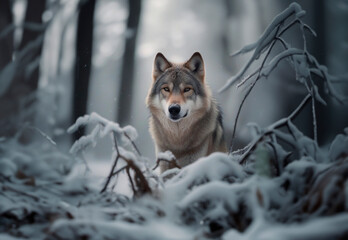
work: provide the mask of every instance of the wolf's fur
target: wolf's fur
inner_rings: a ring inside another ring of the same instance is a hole
[[[147,106],[151,112],[150,123],[150,132],[155,142],[156,148],[156,153],[169,150],[175,155],[178,164],[183,167],[193,162],[201,157],[217,151],[225,152],[226,148],[223,134],[222,117],[216,102],[212,97],[210,89],[205,83],[205,73],[203,60],[200,54],[196,51],[188,61],[182,64],[175,64],[170,62],[160,53],[156,54],[153,70],[153,84],[149,91],[146,101]],[[160,163],[161,172],[173,167],[164,161]],[[169,109],[174,106],[180,106],[180,112],[173,116]]]

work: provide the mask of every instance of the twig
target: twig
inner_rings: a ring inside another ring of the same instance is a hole
[[[244,154],[246,150],[250,147],[251,144],[250,143],[244,147],[240,149],[238,149],[234,151],[231,153],[229,154],[234,155],[239,155]]]
[[[261,67],[259,68],[255,71],[246,77],[239,83],[237,84],[237,88],[238,88],[244,84],[245,82],[254,76],[258,73],[259,73],[260,70],[261,72]]]
[[[309,76],[311,83],[311,87],[310,89],[307,82],[305,82],[305,87],[306,85],[307,91],[311,94],[312,102],[312,109],[313,127],[313,137],[316,143],[317,141],[317,123],[316,118],[315,101],[315,95],[314,88],[315,86],[310,76]]]
[[[136,184],[138,189],[133,193],[136,195],[140,195],[146,193],[152,193],[152,191],[148,183],[148,182],[143,173],[135,163],[131,160],[125,159],[124,157],[124,159],[127,163],[129,167],[129,168],[133,170],[135,175],[134,174],[135,182]],[[132,182],[132,180],[130,177],[130,181]],[[131,176],[129,175],[128,175],[129,177]]]
[[[278,176],[280,175],[280,171],[279,162],[277,150],[272,141],[266,141],[266,145],[267,143],[272,149],[274,153],[274,165],[276,169],[277,173],[275,174]]]
[[[116,155],[109,173],[107,177],[104,185],[100,192],[101,193],[105,192],[108,187],[110,183],[112,178],[119,174],[121,171],[126,170],[130,183],[131,181],[132,189],[135,195],[141,195],[147,193],[153,193],[146,178],[141,170],[141,166],[138,166],[136,161],[140,156],[140,152],[130,136],[126,132],[124,128],[119,128],[118,124],[115,130],[113,127],[108,128],[108,120],[102,117],[95,113],[91,115],[86,115],[77,119],[75,124],[71,126],[68,130],[68,132],[73,132],[77,130],[81,126],[86,125],[89,123],[97,124],[97,126],[93,129],[92,133],[86,136],[90,142],[91,138],[94,142],[96,137],[103,137],[106,133],[111,135],[113,142],[115,150],[115,155]],[[117,141],[117,135],[125,136],[130,142],[134,148],[132,152],[136,151],[137,156],[134,155],[128,156],[128,152],[120,148]],[[126,166],[123,166],[116,171],[116,168],[120,158],[126,162]],[[74,147],[75,145],[81,148],[78,144],[82,142],[75,142],[72,148],[76,150]],[[104,132],[100,133],[101,131],[98,127],[104,128]],[[131,169],[134,173],[130,174]],[[81,149],[77,149],[78,151]]]
[[[312,98],[312,113],[313,123],[314,141],[316,142],[318,141],[317,128],[316,112],[315,105],[315,99],[313,95]]]
[[[130,173],[129,166],[127,169],[126,167],[126,172],[130,181],[132,189],[134,194],[136,194],[137,191],[136,190],[135,186],[133,182],[133,180]]]
[[[106,182],[100,193],[103,193],[107,188],[112,177],[117,164],[120,157],[119,149],[118,146],[116,138],[116,135],[113,131],[113,134],[114,144],[117,156],[116,157],[114,161],[114,163],[107,178]]]
[[[35,200],[36,201],[40,201],[40,198],[34,195],[30,194],[26,192],[21,191],[13,188],[9,186],[3,186],[2,189],[4,191],[9,190],[13,192],[15,192],[22,195],[29,197]]]
[[[233,150],[233,146],[235,137],[236,129],[237,126],[240,113],[246,99],[252,90],[256,83],[260,77],[261,71],[270,53],[274,46],[276,41],[273,41],[271,44],[267,53],[261,64],[260,69],[258,72],[258,75],[255,80],[250,86],[243,98],[238,110],[235,120],[233,129],[231,142],[230,145],[229,152],[230,154]],[[280,26],[279,25],[277,29],[275,35],[277,35]]]
[[[131,139],[127,133],[124,133],[125,137],[129,140],[132,145],[134,149],[137,153],[140,157],[141,155],[141,154],[138,148],[132,139]]]
[[[280,36],[284,33],[290,28],[297,23],[298,23],[304,26],[304,28],[308,30],[313,36],[317,36],[316,32],[309,26],[307,24],[303,23],[303,21],[298,18],[296,18],[287,25],[280,31],[278,36]]]
[[[324,72],[322,64],[321,66],[315,57],[307,53],[307,60],[312,64],[313,64],[318,71],[314,71],[312,68],[311,72],[319,76],[321,76],[324,81],[326,81],[329,94],[331,96],[335,99],[341,104],[344,104],[344,101],[347,101],[347,98],[345,98],[337,93],[332,85],[331,86],[330,76],[327,71],[326,69]],[[320,75],[319,73],[320,71]]]
[[[268,129],[255,140],[253,142],[250,146],[248,150],[245,152],[241,158],[240,163],[242,164],[246,161],[247,157],[251,154],[251,151],[254,150],[258,143],[266,136],[272,133],[274,129],[282,127],[285,125],[287,125],[289,121],[293,120],[299,114],[310,99],[311,99],[311,95],[309,93],[302,101],[298,107],[286,118],[281,119],[268,127]]]
[[[122,167],[112,174],[112,176],[114,176],[118,174],[124,170],[129,166],[127,165],[123,167]]]

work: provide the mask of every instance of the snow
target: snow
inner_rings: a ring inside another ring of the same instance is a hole
[[[0,163],[0,174],[6,177],[9,177],[14,175],[17,170],[17,165],[10,160],[11,159],[3,158],[1,162]]]
[[[181,208],[187,208],[191,205],[198,201],[205,201],[209,200],[214,202],[214,204],[219,201],[223,201],[223,203],[228,205],[233,211],[238,211],[238,202],[235,200],[238,200],[239,192],[245,191],[245,184],[240,184],[236,183],[232,185],[230,184],[218,181],[213,181],[197,187],[184,198],[180,201],[178,206]]]
[[[255,166],[239,165],[240,155],[229,155],[222,153],[215,153],[203,158],[184,168],[171,171],[175,175],[160,184],[152,184],[155,194],[135,197],[122,195],[117,186],[113,191],[109,190],[101,194],[99,185],[92,182],[97,179],[77,172],[57,171],[58,166],[45,166],[45,173],[39,174],[35,169],[42,171],[42,162],[50,161],[57,163],[65,158],[70,158],[58,152],[55,146],[46,141],[49,151],[36,153],[25,148],[15,154],[8,154],[0,159],[1,166],[8,166],[1,169],[0,176],[10,178],[11,182],[6,180],[1,182],[0,187],[3,191],[0,195],[0,215],[6,219],[9,215],[16,219],[7,221],[30,221],[30,216],[35,215],[35,224],[24,224],[12,231],[33,239],[41,239],[48,236],[53,239],[75,239],[86,235],[91,239],[113,238],[130,239],[192,239],[207,236],[217,226],[221,228],[222,239],[318,239],[334,239],[347,231],[346,223],[348,214],[344,212],[326,216],[326,211],[331,211],[341,204],[347,205],[345,197],[332,197],[339,192],[347,196],[347,181],[342,171],[348,170],[348,165],[336,166],[338,159],[334,157],[331,161],[318,162],[314,151],[308,151],[308,156],[301,156],[286,165],[277,177],[246,173]],[[141,168],[146,169],[139,156],[119,146],[120,154],[137,163]],[[344,151],[347,149],[338,147],[342,139],[346,139],[346,135],[341,134],[335,140],[330,150],[322,149],[324,155],[334,151]],[[17,165],[25,174],[16,177]],[[171,158],[171,152],[161,154],[162,158]],[[322,197],[321,207],[316,207],[318,197]],[[31,166],[32,170],[28,171],[19,166]],[[162,178],[151,178],[155,183]],[[9,146],[16,143],[3,141]],[[300,133],[295,133],[296,137],[303,137]],[[302,218],[302,223],[297,222],[297,218]],[[10,236],[2,234],[5,239]],[[10,226],[5,221],[4,226]],[[17,159],[14,162],[8,159]]]
[[[343,158],[348,155],[348,128],[345,128],[344,132],[346,133],[342,134],[338,134],[333,141],[330,147],[329,152],[329,158],[332,162],[333,161]]]
[[[181,227],[174,227],[167,223],[160,221],[143,225],[123,223],[124,222],[111,222],[107,221],[103,222],[90,220],[80,220],[68,221],[62,220],[56,222],[51,229],[51,231],[58,235],[56,236],[65,239],[74,239],[84,235],[93,237],[90,239],[113,239],[113,238],[134,240],[133,239],[155,240],[156,239],[160,240],[191,239],[193,234]]]
[[[136,131],[133,126],[128,126],[121,128],[118,124],[108,120],[94,112],[89,115],[87,115],[80,117],[76,120],[75,124],[68,128],[68,134],[77,131],[81,127],[88,125],[94,124],[95,126],[89,135],[83,136],[77,141],[73,145],[70,151],[72,154],[76,154],[87,148],[96,146],[97,140],[98,138],[102,138],[110,134],[115,134],[120,137],[122,144],[128,144],[136,139],[138,135]]]
[[[160,159],[164,159],[169,161],[175,159],[175,157],[171,151],[167,151],[163,152],[160,152],[157,154],[157,158]]]
[[[241,166],[237,163],[231,160],[231,157],[225,154],[221,153],[214,153],[208,157],[204,157],[188,166],[181,171],[175,176],[167,182],[166,191],[174,193],[179,196],[193,186],[201,184],[206,182],[223,179],[225,177],[230,177],[231,180],[236,179],[243,178],[244,174]],[[214,168],[210,167],[213,163]]]
[[[70,153],[75,154],[76,154],[88,148],[89,147],[95,147],[97,143],[96,138],[97,138],[100,131],[100,125],[97,125],[88,136],[82,136],[79,140],[74,143],[70,150]],[[69,128],[67,132],[71,132],[73,128]],[[77,127],[76,129],[78,129]]]
[[[326,217],[313,220],[306,223],[288,224],[277,224],[273,223],[265,222],[259,225],[253,224],[250,228],[245,234],[241,234],[235,230],[231,230],[225,234],[224,233],[223,239],[226,240],[230,239],[241,240],[247,240],[251,239],[258,240],[276,240],[281,239],[288,240],[295,239],[299,240],[312,239],[336,239],[340,236],[347,230],[346,225],[348,221],[348,214],[342,214],[332,217]]]

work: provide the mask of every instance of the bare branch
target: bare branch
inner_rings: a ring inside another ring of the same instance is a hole
[[[241,103],[239,106],[235,120],[233,128],[232,137],[229,150],[230,154],[233,150],[233,146],[235,137],[236,129],[237,126],[240,113],[246,99],[252,90],[256,83],[260,77],[261,71],[269,55],[275,44],[275,41],[273,41],[265,57],[262,62],[258,72],[258,75],[255,80],[250,86],[243,98]],[[276,35],[279,30],[279,26],[276,31]]]
[[[128,165],[122,167],[112,174],[112,176],[116,176],[117,175],[121,172],[127,168],[128,168]]]
[[[133,182],[133,180],[130,173],[129,168],[126,168],[126,172],[128,176],[129,180],[131,184],[132,189],[134,194],[136,194],[137,191],[136,190],[135,186]]]
[[[113,133],[114,145],[116,152],[117,155],[115,159],[112,167],[105,183],[103,188],[102,189],[100,193],[103,193],[107,188],[109,184],[112,177],[113,175],[114,177],[114,171],[117,165],[118,161],[120,157],[119,150],[117,142],[115,133]]]
[[[242,156],[240,162],[241,164],[245,163],[245,162],[247,158],[256,147],[258,143],[262,141],[264,137],[270,135],[276,129],[284,126],[288,124],[288,122],[296,118],[296,116],[300,113],[311,98],[311,94],[308,94],[302,101],[298,107],[287,117],[279,120],[268,127],[267,130],[256,139],[252,142],[249,148]]]
[[[141,155],[141,154],[138,148],[134,142],[129,136],[127,133],[124,133],[125,137],[129,140],[134,149],[138,154],[140,157]]]

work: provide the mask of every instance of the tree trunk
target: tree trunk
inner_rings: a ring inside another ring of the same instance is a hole
[[[28,96],[36,91],[38,86],[39,74],[39,62],[41,55],[43,43],[44,32],[39,32],[24,28],[23,31],[23,37],[17,51],[20,51],[27,47],[30,44],[38,40],[38,46],[32,49],[32,51],[24,57],[21,61],[25,64],[23,68],[19,69],[21,74],[15,80],[20,81],[18,83],[14,80],[14,84],[19,84],[22,89],[15,89],[23,96]],[[24,22],[28,23],[32,23],[43,24],[42,19],[43,12],[45,11],[46,0],[36,0],[34,1],[27,1],[27,8]],[[34,63],[34,61],[36,66],[32,71],[28,71],[28,66]]]
[[[33,104],[36,98],[32,96],[37,89],[39,77],[39,65],[43,41],[43,32],[34,31],[24,27],[21,42],[18,48],[14,51],[13,44],[13,33],[11,32],[8,40],[10,45],[6,52],[6,55],[12,55],[14,52],[17,63],[15,70],[15,75],[12,80],[9,87],[5,93],[1,98],[2,112],[1,120],[7,121],[6,128],[2,128],[1,135],[9,136],[13,136],[24,123],[32,124],[34,117]],[[28,1],[24,22],[29,23],[42,24],[42,15],[45,9],[46,0],[37,0],[35,1]],[[10,11],[11,14],[11,10],[4,10],[10,8],[8,1],[1,1],[0,6],[1,17],[0,18],[3,18],[3,12]],[[1,55],[3,55],[3,51],[1,51]],[[1,6],[5,4],[6,6]]]
[[[0,71],[10,62],[11,62],[13,50],[13,34],[9,33],[11,34],[8,34],[2,38],[0,38]],[[0,34],[7,27],[11,24],[12,24],[13,19],[10,0],[2,0],[4,1],[0,1]]]
[[[6,65],[12,61],[13,45],[13,34],[10,33],[0,39],[0,71],[2,71]],[[4,0],[0,2],[0,34],[13,22],[13,18],[11,10],[11,5],[10,0]],[[9,108],[8,110],[7,105],[12,102],[8,100],[6,96],[0,96],[0,126],[8,126],[11,122],[7,119]],[[0,127],[0,136],[6,136],[7,130],[5,127]]]
[[[76,54],[75,77],[73,97],[73,122],[79,117],[86,114],[87,108],[87,103],[89,82],[92,64],[92,57],[93,35],[94,12],[95,8],[96,0],[86,0],[88,1],[81,0],[79,8],[80,10],[78,18],[77,34],[76,45]],[[77,139],[84,134],[84,129],[81,129],[74,134],[74,138]]]
[[[130,31],[131,35],[126,37],[125,51],[123,57],[123,64],[121,72],[121,81],[119,95],[119,106],[117,112],[117,121],[122,125],[129,123],[132,103],[132,95],[134,76],[134,72],[135,52],[138,29],[141,10],[141,0],[129,0],[129,14],[127,24],[127,31]]]

